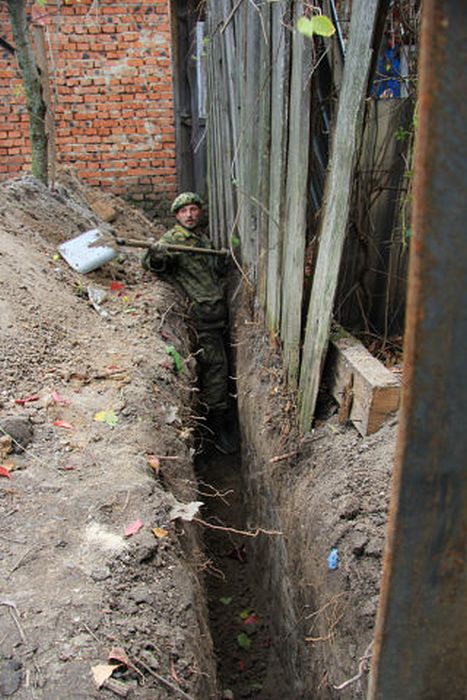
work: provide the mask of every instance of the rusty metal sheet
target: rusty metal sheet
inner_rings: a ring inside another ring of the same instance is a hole
[[[414,189],[413,236],[410,264],[405,347],[405,386],[396,460],[388,536],[368,698],[372,700],[460,700],[466,697],[467,641],[465,539],[467,443],[467,268],[466,201],[467,161],[465,135],[467,119],[466,101],[467,85],[465,68],[467,15],[465,5],[457,0],[425,0],[423,6],[417,142]]]

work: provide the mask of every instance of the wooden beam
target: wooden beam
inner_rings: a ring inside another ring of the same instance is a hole
[[[351,421],[361,435],[365,436],[375,432],[382,426],[387,417],[395,412],[399,406],[401,387],[400,379],[395,375],[373,356],[369,352],[360,341],[349,335],[344,337],[331,341],[327,361],[327,377],[331,394],[341,406],[343,419]]]
[[[321,224],[318,255],[308,311],[299,388],[300,427],[304,431],[308,430],[313,418],[323,362],[327,345],[344,239],[346,232],[355,161],[361,138],[368,75],[372,54],[371,48],[374,28],[379,8],[379,0],[354,0],[352,11],[348,46],[331,153],[331,163],[326,182],[323,217]]]

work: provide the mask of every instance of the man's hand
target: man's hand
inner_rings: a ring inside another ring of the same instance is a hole
[[[149,253],[152,259],[158,260],[162,260],[167,254],[167,248],[163,244],[157,241],[150,245],[149,249]]]

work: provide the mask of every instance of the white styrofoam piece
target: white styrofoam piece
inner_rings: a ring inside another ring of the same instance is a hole
[[[90,245],[96,243],[100,239],[102,235],[99,229],[92,229],[74,238],[59,245],[58,249],[61,255],[72,268],[80,273],[85,274],[99,267],[113,259],[118,254],[110,246],[96,246],[90,247]]]

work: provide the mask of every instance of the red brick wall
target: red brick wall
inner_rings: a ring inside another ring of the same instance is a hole
[[[70,0],[57,11],[57,2],[49,0],[44,8],[39,8],[39,21],[45,22],[52,90],[55,95],[55,114],[57,162],[74,166],[82,179],[163,211],[175,193],[176,187],[175,137],[172,78],[170,0]],[[0,180],[27,171],[30,163],[30,152],[28,140],[28,118],[15,59],[0,49]],[[0,3],[0,35],[12,42],[4,3]]]

